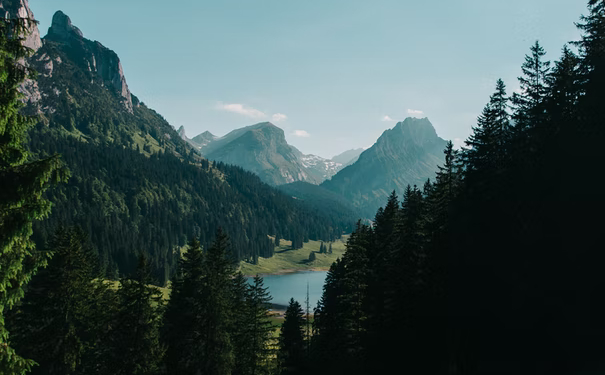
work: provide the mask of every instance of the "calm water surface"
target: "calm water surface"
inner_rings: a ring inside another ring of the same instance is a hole
[[[275,304],[287,306],[291,297],[299,302],[304,310],[308,282],[309,288],[309,296],[311,311],[315,308],[322,294],[323,285],[328,271],[309,271],[279,275],[263,275],[264,283],[273,298],[271,302]],[[253,278],[248,278],[248,282],[252,282]]]

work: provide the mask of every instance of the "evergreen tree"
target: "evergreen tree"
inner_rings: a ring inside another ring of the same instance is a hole
[[[230,294],[231,280],[234,274],[234,270],[232,260],[228,258],[229,241],[227,236],[219,227],[213,244],[207,251],[204,263],[204,280],[200,301],[196,301],[200,306],[202,313],[202,324],[199,334],[199,343],[204,363],[201,369],[202,373],[221,375],[226,375],[231,373],[234,361],[233,354],[233,348],[229,333],[229,320],[231,312]]]
[[[550,62],[543,59],[546,53],[538,41],[531,47],[531,54],[525,56],[525,61],[522,67],[523,76],[518,78],[520,85],[521,93],[514,93],[511,99],[514,106],[514,114],[515,126],[518,131],[526,129],[531,126],[538,126],[538,123],[545,120],[544,115],[544,110],[542,106],[549,92],[548,84],[550,80]]]
[[[107,374],[159,375],[163,358],[164,348],[160,341],[159,333],[162,309],[162,294],[156,287],[150,285],[152,281],[150,265],[145,255],[141,254],[139,258],[139,263],[136,275],[131,279],[123,280],[117,292],[119,307],[115,319],[114,327],[111,336],[111,342],[112,350],[106,361],[108,369]]]
[[[109,316],[113,311],[115,306],[111,298],[112,293],[102,282],[98,282],[98,272],[96,268],[96,256],[89,245],[85,234],[79,228],[59,228],[51,240],[48,247],[53,254],[48,266],[32,279],[22,304],[16,313],[13,324],[15,334],[14,344],[23,354],[35,360],[40,365],[33,369],[33,374],[69,374],[86,373],[86,369],[94,367],[100,362],[100,355],[103,351],[103,339],[108,331]]]
[[[179,270],[172,281],[172,288],[170,298],[166,310],[163,331],[163,341],[167,346],[165,361],[167,370],[176,374],[197,374],[199,369],[203,368],[205,359],[202,353],[202,345],[200,337],[202,335],[204,314],[201,294],[204,287],[204,278],[205,274],[204,265],[204,255],[199,242],[194,238],[189,243],[187,250],[179,262]]]
[[[311,251],[309,255],[308,260],[310,262],[312,262],[316,260],[316,256],[314,251]]]
[[[304,370],[305,348],[305,334],[304,329],[305,321],[302,308],[300,304],[292,298],[289,303],[281,329],[279,342],[280,346],[278,356],[281,367],[281,374],[302,374]]]
[[[269,312],[270,302],[272,298],[264,284],[262,277],[256,275],[253,282],[250,286],[250,297],[249,302],[251,309],[252,324],[251,327],[251,339],[247,341],[252,353],[252,359],[247,373],[253,375],[262,374],[267,374],[269,370],[268,365],[268,359],[271,354],[271,348],[273,327],[268,318]]]
[[[251,322],[252,310],[250,304],[251,294],[249,288],[248,282],[241,272],[237,272],[231,283],[231,315],[229,325],[230,336],[233,349],[234,360],[233,375],[247,374],[252,365],[252,349],[250,344],[251,336]]]
[[[18,88],[26,77],[33,77],[33,73],[24,64],[24,58],[31,54],[31,50],[23,45],[24,36],[29,32],[29,25],[37,21],[20,18],[16,19],[2,19],[0,27],[0,178],[2,185],[0,192],[0,347],[0,373],[24,373],[34,362],[21,358],[9,344],[9,333],[5,326],[5,315],[23,296],[23,286],[28,283],[37,268],[45,264],[44,258],[34,254],[34,246],[31,240],[33,222],[47,217],[50,212],[51,204],[44,196],[44,192],[53,184],[66,180],[69,174],[62,167],[60,159],[57,155],[41,160],[31,160],[25,146],[25,136],[34,122],[18,113],[22,105]]]

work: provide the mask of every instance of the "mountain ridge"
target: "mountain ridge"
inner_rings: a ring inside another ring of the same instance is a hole
[[[408,184],[422,186],[427,179],[434,178],[435,173],[444,160],[443,153],[446,142],[438,136],[433,126],[427,118],[418,119],[410,117],[396,124],[394,128],[385,130],[373,146],[361,153],[357,161],[341,170],[329,180],[324,181],[320,186],[343,196],[351,201],[354,206],[362,212],[365,217],[369,219],[373,217],[377,210],[386,200],[389,194],[394,190],[401,195]]]

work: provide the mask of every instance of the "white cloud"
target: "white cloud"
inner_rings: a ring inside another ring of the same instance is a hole
[[[386,115],[381,119],[381,121],[386,122],[391,122],[396,120],[393,120],[390,116]]]
[[[310,137],[310,135],[307,131],[303,130],[295,130],[293,134],[293,135],[297,137],[301,137],[305,138]]]
[[[244,106],[246,105],[236,103],[230,104],[219,103],[218,109],[226,111],[240,114],[254,119],[258,119],[266,117],[266,114],[259,110],[250,107]]]
[[[275,114],[273,114],[272,119],[273,122],[279,122],[287,119],[287,116],[285,114],[277,113]]]
[[[407,113],[413,115],[419,115],[423,114],[423,111],[419,110],[409,109],[407,109]]]

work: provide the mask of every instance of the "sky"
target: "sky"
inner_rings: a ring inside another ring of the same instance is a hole
[[[30,0],[30,7],[39,21],[41,34],[45,36],[55,11],[62,10],[83,33],[86,38],[98,41],[119,54],[130,89],[139,99],[162,115],[176,128],[183,125],[189,138],[207,130],[220,137],[234,129],[268,120],[284,130],[288,142],[305,152],[329,158],[348,149],[371,146],[382,133],[407,117],[428,117],[441,137],[460,145],[469,135],[498,78],[504,79],[510,93],[518,88],[517,78],[525,55],[537,39],[548,52],[547,59],[557,60],[564,43],[580,38],[574,23],[586,12],[587,0],[415,0],[219,0],[183,0],[176,2],[152,0]]]

